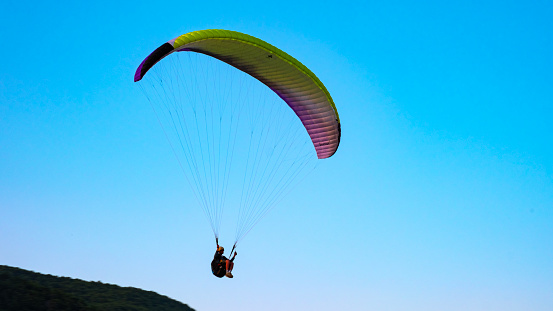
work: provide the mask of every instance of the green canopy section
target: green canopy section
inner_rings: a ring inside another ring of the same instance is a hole
[[[227,30],[202,30],[187,33],[165,43],[149,55],[138,68],[135,74],[135,82],[141,80],[148,70],[163,58],[174,52],[187,51],[205,54],[220,60],[250,75],[266,85],[283,99],[294,111],[305,127],[313,143],[319,159],[327,158],[333,155],[339,146],[341,131],[339,116],[334,103],[327,89],[314,73],[293,57],[272,45],[264,41],[246,34]]]

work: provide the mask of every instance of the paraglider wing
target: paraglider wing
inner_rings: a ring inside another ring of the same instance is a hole
[[[339,146],[341,131],[338,113],[330,94],[320,80],[305,66],[293,57],[264,41],[242,33],[225,30],[201,30],[182,35],[162,45],[148,56],[137,69],[134,79],[135,83],[142,79],[149,69],[162,59],[173,52],[188,51],[205,54],[218,59],[250,75],[265,84],[286,102],[300,119],[307,131],[315,148],[319,159],[327,158],[333,155]]]

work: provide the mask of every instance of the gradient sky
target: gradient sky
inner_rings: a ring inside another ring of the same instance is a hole
[[[0,15],[0,187],[0,263],[49,274],[154,290],[200,310],[412,310],[553,311],[553,77],[552,6],[549,1],[397,1],[361,2],[335,1],[331,6],[317,1],[193,1],[96,1],[84,3],[2,0]],[[213,235],[182,174],[152,110],[133,80],[134,71],[147,54],[164,42],[187,32],[212,28],[230,29],[254,35],[286,51],[314,71],[332,94],[342,121],[342,142],[336,155],[322,163],[241,243],[233,280],[213,278],[208,266],[214,251]]]

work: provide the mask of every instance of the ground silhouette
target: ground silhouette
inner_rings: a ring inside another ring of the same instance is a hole
[[[157,293],[136,288],[119,286],[100,282],[91,282],[75,279],[42,274],[0,264],[0,311],[80,311],[136,311],[162,310],[167,311],[195,311],[187,305]]]

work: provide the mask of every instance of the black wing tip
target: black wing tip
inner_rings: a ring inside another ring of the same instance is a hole
[[[167,42],[162,45],[155,50],[149,55],[145,58],[137,69],[134,78],[134,82],[140,81],[147,72],[150,69],[158,62],[174,50],[174,46]]]

